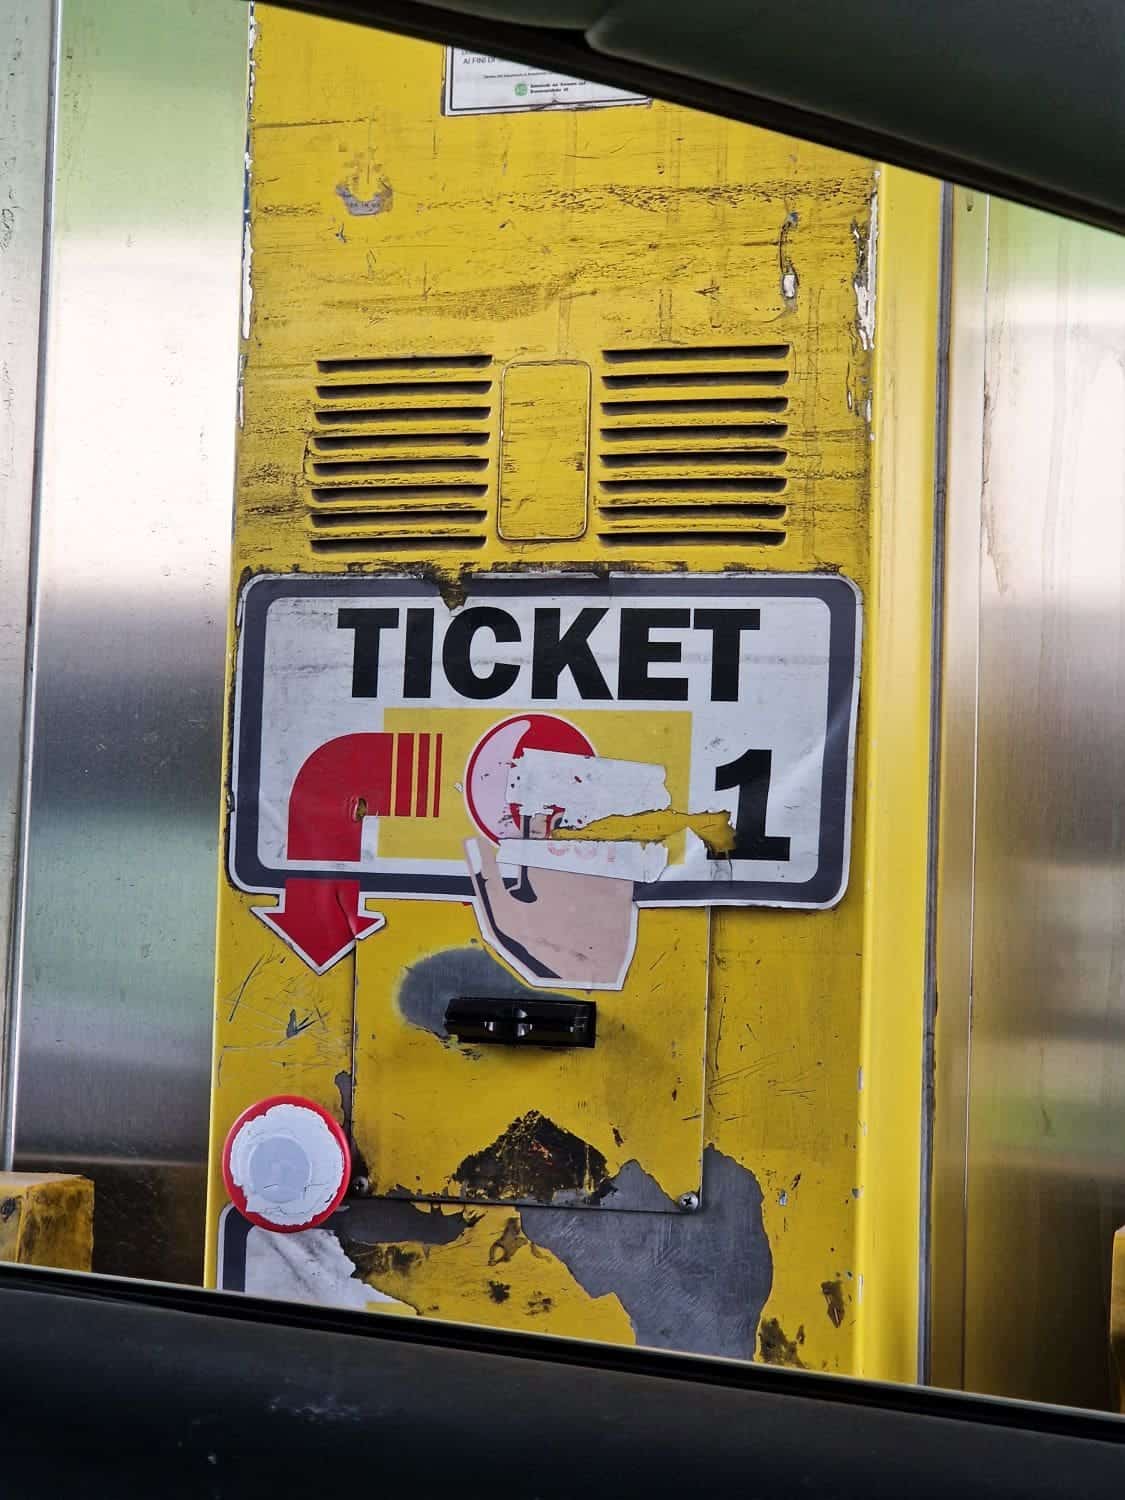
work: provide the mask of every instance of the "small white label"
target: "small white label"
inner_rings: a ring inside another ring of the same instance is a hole
[[[443,111],[448,116],[562,110],[651,103],[649,97],[459,48],[446,48]]]

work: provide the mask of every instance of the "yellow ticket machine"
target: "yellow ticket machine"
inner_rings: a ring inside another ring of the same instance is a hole
[[[916,1327],[929,708],[931,513],[938,220],[936,188],[843,154],[526,66],[257,8],[218,960],[208,1272],[213,1284],[267,1294],[909,1379]]]

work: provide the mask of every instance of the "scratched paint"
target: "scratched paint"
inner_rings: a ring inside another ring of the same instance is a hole
[[[875,333],[878,230],[878,193],[872,192],[866,226],[861,221],[854,224],[852,230],[856,248],[856,270],[853,282],[856,304],[855,326],[862,350],[871,350],[874,346]],[[866,417],[870,421],[870,410]]]

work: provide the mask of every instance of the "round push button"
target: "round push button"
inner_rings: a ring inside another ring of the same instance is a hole
[[[227,1135],[223,1155],[223,1175],[230,1198],[238,1210],[255,1225],[285,1234],[319,1225],[333,1213],[345,1195],[350,1175],[350,1153],[345,1135],[336,1120],[320,1105],[300,1096],[275,1096],[255,1103],[237,1119]]]

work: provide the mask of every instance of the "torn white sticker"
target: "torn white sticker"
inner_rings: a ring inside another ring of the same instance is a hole
[[[246,1293],[324,1306],[364,1309],[374,1303],[396,1303],[393,1299],[356,1277],[357,1268],[329,1229],[313,1229],[280,1236],[255,1227],[249,1232],[246,1248]]]
[[[553,814],[553,826],[578,829],[611,815],[631,815],[668,809],[671,800],[666,783],[666,769],[660,765],[557,752],[527,749],[510,770],[507,789],[509,801],[519,807],[526,818],[544,813]]]
[[[305,1225],[329,1208],[339,1192],[347,1167],[339,1142],[316,1110],[292,1103],[279,1103],[245,1121],[229,1144],[229,1168],[232,1181],[244,1193],[246,1211],[282,1228]]]
[[[500,841],[499,860],[502,866],[509,865],[523,869],[558,870],[580,875],[590,875],[644,883],[654,882],[663,874],[668,862],[667,850],[660,844],[617,841],[580,840],[513,839]]]

